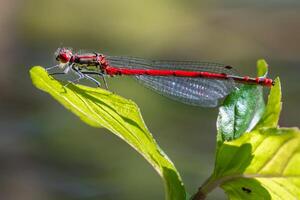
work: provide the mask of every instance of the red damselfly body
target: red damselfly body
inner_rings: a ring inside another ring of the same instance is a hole
[[[101,76],[107,89],[107,84],[105,78],[107,76],[113,76],[124,75],[135,76],[144,85],[172,99],[188,104],[206,107],[214,107],[218,105],[219,101],[227,95],[240,84],[254,84],[260,86],[264,86],[271,87],[274,83],[272,79],[265,77],[260,77],[252,78],[248,76],[238,76],[230,66],[215,63],[186,61],[161,61],[149,60],[131,57],[119,56],[107,56],[97,53],[73,54],[72,50],[68,48],[59,48],[54,55],[59,64],[46,70],[58,67],[65,71],[58,73],[51,73],[51,75],[60,74],[66,74],[73,70],[79,77],[75,81],[85,78],[95,83],[100,87],[100,82],[93,75]]]

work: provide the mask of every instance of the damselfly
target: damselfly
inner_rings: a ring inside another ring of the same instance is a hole
[[[72,71],[79,76],[74,81],[78,81],[84,78],[90,80],[100,87],[100,83],[94,75],[102,78],[107,89],[106,76],[114,76],[125,75],[134,76],[142,83],[146,86],[172,99],[177,100],[183,103],[199,106],[208,107],[214,107],[218,105],[219,101],[227,95],[240,84],[254,84],[254,85],[271,87],[274,83],[272,79],[265,77],[260,77],[252,78],[248,76],[237,76],[231,66],[216,63],[187,61],[163,61],[149,60],[131,57],[121,56],[108,56],[98,53],[74,54],[70,48],[59,48],[55,54],[56,59],[60,64],[49,68],[47,70],[57,67],[63,69],[63,72],[57,73],[52,73],[52,75],[59,74],[66,74]]]

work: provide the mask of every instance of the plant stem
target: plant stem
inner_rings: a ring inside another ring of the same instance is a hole
[[[203,200],[206,198],[207,194],[220,185],[227,181],[229,181],[233,179],[241,177],[246,178],[251,178],[259,176],[255,174],[254,175],[248,174],[248,175],[246,174],[242,175],[238,174],[236,175],[226,176],[217,178],[212,176],[207,179],[201,186],[198,190],[198,192],[190,199],[193,200]]]
[[[207,194],[211,192],[214,189],[223,183],[223,182],[236,178],[235,176],[221,177],[223,178],[216,179],[216,177],[211,176],[204,182],[198,190],[198,192],[193,196],[191,200],[204,200],[206,198]]]
[[[208,178],[201,186],[200,188],[199,186],[198,192],[194,195],[193,196],[191,200],[204,200],[209,192],[213,190],[213,189],[219,185],[218,181],[214,180],[212,176]]]

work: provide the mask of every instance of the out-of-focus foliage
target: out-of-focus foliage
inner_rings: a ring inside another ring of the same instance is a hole
[[[147,1],[133,0],[88,0],[84,1],[56,0],[51,1],[29,0],[24,1],[12,0],[2,0],[0,8],[0,58],[1,62],[0,85],[1,94],[0,99],[0,160],[1,164],[0,177],[1,190],[0,195],[2,199],[43,200],[61,199],[65,200],[84,199],[94,200],[103,199],[109,200],[164,199],[164,191],[160,180],[151,166],[124,142],[106,130],[88,126],[75,116],[65,110],[46,94],[38,93],[28,76],[29,66],[38,65],[49,67],[55,65],[53,54],[58,47],[64,46],[71,47],[76,51],[95,51],[111,55],[123,55],[154,59],[211,61],[233,66],[240,75],[255,76],[255,59],[264,57],[269,61],[269,77],[280,76],[283,90],[284,107],[279,122],[281,126],[299,126],[300,122],[299,114],[300,34],[300,2],[296,0],[243,1],[231,0],[218,1],[204,0],[200,1],[156,0]],[[188,106],[169,100],[146,89],[130,78],[121,77],[108,79],[110,91],[134,100],[139,106],[149,129],[180,172],[189,193],[193,193],[211,172],[214,164],[216,121],[218,109],[210,109]],[[215,190],[207,199],[220,200],[225,198],[222,190]],[[265,89],[266,95],[270,91]]]

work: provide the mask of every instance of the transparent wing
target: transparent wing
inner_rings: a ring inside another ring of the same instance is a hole
[[[218,73],[224,73],[232,75],[236,75],[237,74],[235,70],[230,66],[218,63],[209,62],[187,61],[171,61],[165,60],[159,61],[161,60],[150,60],[132,57],[120,56],[106,56],[107,61],[109,61],[110,65],[116,67],[133,68],[137,68],[160,69],[166,69],[194,71],[204,71]]]
[[[165,77],[143,76],[135,76],[144,85],[154,90],[163,95],[175,100],[179,101],[183,103],[197,106],[210,107],[216,107],[219,103],[219,99],[221,99],[229,94],[233,88],[231,84],[225,84],[225,81],[216,80],[208,79],[200,79],[180,77]]]
[[[137,80],[147,87],[152,89],[165,96],[183,103],[197,106],[210,107],[214,107],[218,105],[220,100],[229,94],[235,86],[233,80],[223,80],[203,78],[180,77],[170,76],[160,76],[136,75]],[[198,62],[188,61],[151,61],[143,59],[128,57],[121,57],[111,56],[106,58],[112,67],[143,69],[174,69],[192,71],[204,71],[218,73],[235,74],[231,68],[217,63]]]

